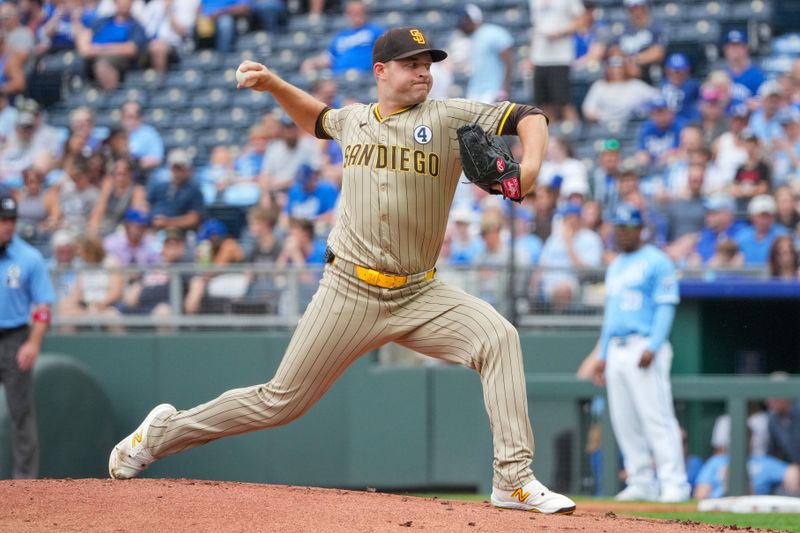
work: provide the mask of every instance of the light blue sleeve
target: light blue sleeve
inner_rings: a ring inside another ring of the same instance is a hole
[[[505,50],[511,47],[514,43],[514,39],[510,32],[499,26],[496,29],[494,37],[495,48],[499,51]]]
[[[657,261],[654,267],[653,292],[653,300],[656,305],[667,304],[677,305],[679,302],[679,289],[674,265],[670,259],[659,252],[660,256]]]
[[[648,349],[656,354],[660,348],[669,336],[674,318],[675,314],[675,306],[671,304],[659,304],[656,308],[654,316],[654,321],[648,341]]]
[[[55,292],[50,278],[48,274],[47,269],[43,260],[39,259],[32,263],[32,269],[30,277],[30,282],[31,304],[53,304],[55,301]]]

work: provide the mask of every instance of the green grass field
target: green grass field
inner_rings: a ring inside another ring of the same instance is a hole
[[[768,513],[746,514],[711,512],[638,512],[632,513],[624,512],[629,515],[669,520],[691,521],[723,525],[734,525],[740,527],[749,527],[783,531],[800,532],[800,514]]]
[[[657,512],[631,511],[618,509],[619,503],[609,499],[601,499],[589,497],[575,497],[579,511],[582,502],[591,503],[593,509],[600,505],[607,504],[608,508],[614,510],[617,514],[667,520],[676,520],[742,527],[748,527],[778,531],[800,532],[800,514],[778,513],[753,513],[749,514],[685,511]],[[477,501],[481,502],[490,500],[488,495],[457,493],[423,493],[411,495],[422,497],[454,500]]]

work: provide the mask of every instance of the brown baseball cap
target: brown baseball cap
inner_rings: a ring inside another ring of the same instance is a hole
[[[380,62],[381,63],[413,56],[423,52],[430,52],[433,63],[444,60],[448,55],[445,51],[431,48],[430,42],[418,28],[410,27],[400,27],[391,29],[383,33],[376,41],[373,48],[372,57],[373,64]]]

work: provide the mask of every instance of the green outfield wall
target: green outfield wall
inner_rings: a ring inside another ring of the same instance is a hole
[[[356,362],[308,414],[287,426],[218,441],[156,463],[146,475],[358,488],[403,489],[456,489],[490,491],[491,481],[491,440],[477,373],[449,365],[396,367],[377,364],[374,352]],[[229,389],[267,381],[273,375],[290,337],[286,332],[192,332],[177,334],[49,334],[36,372],[37,402],[43,444],[42,477],[82,477],[105,476],[109,447],[136,427],[148,410],[157,403],[168,402],[182,410],[208,400]],[[536,437],[535,471],[545,483],[563,482],[558,488],[575,492],[586,489],[581,484],[582,443],[588,418],[585,400],[602,391],[572,378],[574,371],[596,341],[597,331],[522,333],[530,410]],[[691,373],[701,366],[685,354],[703,345],[687,335],[672,336],[676,349],[675,373]],[[10,470],[7,415],[0,399],[0,477],[8,477]],[[710,424],[699,413],[697,423]]]

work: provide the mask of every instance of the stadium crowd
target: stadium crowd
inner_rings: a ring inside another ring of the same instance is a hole
[[[384,28],[372,20],[365,2],[311,2],[299,13],[280,0],[32,0],[0,3],[0,193],[14,195],[19,203],[18,233],[41,250],[54,267],[80,270],[58,281],[63,315],[165,312],[169,282],[160,267],[177,263],[307,265],[322,264],[326,236],[336,218],[343,155],[335,143],[306,136],[287,116],[271,112],[251,117],[246,137],[219,144],[205,153],[170,145],[136,99],[122,99],[111,127],[88,106],[70,109],[68,128],[52,126],[43,105],[25,95],[31,69],[49,55],[69,48],[82,58],[87,81],[113,95],[131,69],[149,68],[162,75],[176,69],[195,46],[229,52],[243,36],[239,22],[277,36],[287,31],[291,18],[335,20],[338,30],[324,49],[304,60],[298,69],[313,95],[339,107],[357,99],[337,86],[343,72],[370,76],[372,44]],[[526,290],[530,298],[564,309],[581,296],[581,271],[606,266],[616,253],[608,216],[621,201],[634,204],[646,214],[646,239],[664,249],[681,268],[762,269],[774,277],[797,278],[800,237],[800,57],[783,72],[768,77],[753,57],[747,28],[728,30],[719,42],[722,59],[700,79],[686,54],[670,51],[670,37],[646,0],[624,0],[626,18],[616,33],[592,2],[530,0],[531,39],[523,51],[507,29],[488,20],[474,3],[455,7],[448,61],[435,64],[433,98],[459,93],[486,102],[515,98],[544,108],[551,118],[551,140],[535,193],[515,209],[515,261],[535,271]],[[463,183],[457,189],[440,263],[461,266],[507,266],[509,254],[509,204]],[[201,274],[185,280],[185,313],[205,312],[204,300],[230,294],[275,295],[256,275],[234,280]],[[576,158],[573,131],[582,128],[606,132],[635,130],[635,135],[595,138],[593,157]],[[581,100],[572,99],[574,77],[599,68],[601,73]],[[79,271],[87,265],[148,268],[146,274],[132,279],[105,271]],[[246,223],[237,225],[214,216],[220,206],[246,213]],[[532,86],[525,95],[515,90],[515,81],[532,75]]]

